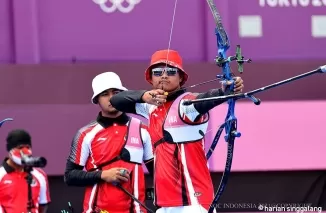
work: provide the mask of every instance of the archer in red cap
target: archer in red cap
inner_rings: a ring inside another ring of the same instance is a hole
[[[184,71],[182,61],[182,59],[178,52],[174,50],[161,50],[157,51],[153,54],[151,59],[150,66],[146,69],[145,73],[145,77],[148,82],[152,84],[152,69],[158,67],[164,68],[165,67],[169,67],[172,71],[174,68],[175,72],[179,71],[179,75],[181,79],[180,83],[180,87],[184,85],[188,78],[188,74]],[[172,72],[168,72],[167,74]],[[173,70],[172,73],[174,73]],[[156,69],[159,70],[161,69]],[[158,73],[160,72],[155,72]]]
[[[205,93],[196,94],[188,92],[182,86],[186,83],[188,76],[183,67],[182,59],[178,52],[174,50],[159,50],[152,55],[151,61],[149,66],[145,72],[145,78],[152,85],[153,90],[148,91],[144,90],[140,91],[124,91],[119,93],[112,97],[110,101],[113,106],[120,111],[137,114],[142,116],[148,119],[149,131],[154,149],[154,155],[155,205],[161,207],[156,213],[171,212],[169,213],[180,212],[188,213],[199,212],[203,213],[207,212],[214,196],[214,190],[207,164],[204,147],[204,137],[207,132],[209,117],[208,112],[215,107],[222,103],[221,101],[201,102],[187,106],[180,104],[184,99],[191,99],[215,97],[224,95],[225,88],[223,84],[219,89],[213,89]],[[242,92],[243,87],[243,80],[239,77],[235,77],[234,93]]]

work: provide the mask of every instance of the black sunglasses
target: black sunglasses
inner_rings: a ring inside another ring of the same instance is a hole
[[[165,71],[168,76],[173,76],[177,74],[178,70],[178,68],[166,67],[160,67],[158,68],[153,68],[152,70],[152,74],[155,76],[162,76]]]

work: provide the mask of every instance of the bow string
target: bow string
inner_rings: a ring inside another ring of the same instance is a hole
[[[174,5],[172,19],[170,31],[169,36],[167,52],[167,58],[165,66],[166,66],[167,69],[169,58],[169,54],[170,54],[172,38],[174,26],[176,12],[178,1],[179,0],[175,0]],[[175,168],[174,168],[176,172],[175,173],[174,177],[176,186],[180,185],[182,180],[181,175],[182,168],[181,170],[180,166],[179,156],[178,156],[175,157],[178,158],[174,160],[176,160],[173,164]],[[177,154],[181,153],[182,145],[179,145],[177,142],[171,141],[172,142],[175,144],[176,148],[176,150],[175,150]],[[168,111],[163,103],[162,105],[164,109],[166,116],[168,113]],[[165,92],[164,95],[169,95],[172,93]],[[167,153],[165,153],[166,150],[162,149],[163,152],[164,150],[164,155],[166,156]],[[162,83],[162,90],[165,91],[164,89],[164,85]],[[171,125],[168,121],[167,124],[168,125],[171,127]],[[163,138],[164,136],[164,131],[163,133]]]
[[[184,148],[184,144],[180,144],[176,142],[172,141],[171,141],[175,146],[175,154],[179,154],[176,157],[175,162],[173,162],[174,167],[175,171],[176,171],[174,176],[173,177],[175,181],[175,185],[177,186],[181,184],[182,180],[181,173],[184,169],[182,164],[181,162],[182,154],[181,152]],[[167,53],[167,62],[165,65],[167,68],[169,59],[169,55],[171,48],[171,46],[173,31],[178,0],[175,0],[174,4],[172,21],[170,31],[168,44]],[[213,82],[219,79],[212,79],[214,80],[210,80],[203,82],[187,87],[186,88],[192,88],[201,85]],[[164,95],[171,95],[181,90],[184,90],[185,88],[180,88],[172,92],[165,92]],[[198,207],[198,213],[203,213],[203,209],[199,204]],[[168,111],[163,103],[163,107],[166,115],[167,115]],[[168,126],[172,126],[171,125],[168,121],[167,124]],[[162,149],[162,152],[165,152],[167,150]],[[164,92],[164,87],[162,84],[162,89]],[[166,156],[167,153],[162,154]],[[207,130],[205,134],[207,134]]]

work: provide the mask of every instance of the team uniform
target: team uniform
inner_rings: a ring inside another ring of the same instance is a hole
[[[110,101],[113,107],[120,111],[137,114],[142,116],[148,119],[148,125],[150,134],[154,148],[154,159],[155,171],[154,175],[155,203],[159,208],[156,213],[202,213],[207,212],[214,197],[214,190],[205,154],[204,145],[204,137],[207,130],[209,115],[209,111],[224,101],[219,101],[201,102],[186,106],[182,105],[183,99],[193,99],[214,97],[224,95],[223,89],[214,89],[204,93],[195,94],[189,93],[184,89],[177,89],[167,96],[166,102],[162,103],[158,106],[144,103],[143,96],[147,90],[137,91],[124,91],[113,96]],[[151,84],[154,76],[156,81],[160,78],[166,82],[164,83],[169,83],[169,76],[175,76],[179,73],[179,86],[182,87],[189,77],[182,67],[182,59],[178,52],[174,50],[169,49],[156,51],[152,56],[150,64],[145,73],[146,80]],[[152,95],[152,101],[155,101],[155,95]],[[164,85],[162,84],[162,90],[164,90]]]
[[[79,130],[73,141],[68,161],[85,168],[86,171],[90,172],[103,170],[107,170],[111,168],[120,167],[130,170],[130,181],[122,183],[122,187],[126,189],[138,199],[144,203],[145,197],[145,185],[144,174],[141,162],[153,159],[151,140],[146,126],[142,124],[140,120],[129,117],[125,114],[115,119],[103,118],[100,113],[96,121],[92,122]],[[101,181],[99,177],[95,184],[88,183],[84,197],[83,208],[83,213],[89,213],[99,209],[108,211],[111,213],[127,213],[131,212],[138,213],[147,211],[136,202],[134,201],[120,189],[111,184]]]
[[[16,213],[27,212],[28,194],[28,186],[25,177],[28,174],[22,171],[17,171],[7,164],[6,159],[5,160],[0,168],[0,213]],[[49,188],[47,176],[43,170],[39,168],[34,168],[31,172],[33,178],[31,186],[32,194],[32,198],[34,206],[32,213],[38,213],[39,205],[48,205],[51,201],[49,192]]]
[[[202,208],[208,209],[213,199],[214,191],[205,155],[203,139],[208,125],[208,114],[202,116],[198,119],[199,114],[193,106],[179,106],[181,99],[194,99],[193,95],[189,93],[183,93],[175,100],[169,101],[159,107],[143,103],[136,104],[136,113],[143,116],[149,120],[149,128],[154,148],[155,158],[155,174],[154,178],[155,196],[155,202],[157,206],[164,207],[193,206],[193,210],[197,212],[201,212]],[[166,133],[163,133],[163,127]]]
[[[111,104],[119,110],[140,115],[148,119],[148,126],[153,146],[155,171],[154,175],[155,205],[162,208],[157,210],[157,213],[192,212],[198,212],[203,213],[207,211],[214,197],[214,190],[205,154],[204,145],[204,137],[207,130],[209,116],[208,111],[218,104],[217,102],[205,102],[194,105],[185,106],[181,104],[183,99],[190,99],[211,97],[221,94],[221,90],[213,90],[209,92],[196,95],[181,90],[168,97],[167,102],[160,106],[151,105],[146,103],[142,103],[141,98],[145,91],[129,91],[120,93],[111,98]]]

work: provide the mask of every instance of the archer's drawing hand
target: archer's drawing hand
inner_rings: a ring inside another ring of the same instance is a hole
[[[142,99],[145,103],[151,104],[154,105],[159,106],[166,102],[167,97],[166,92],[160,89],[156,89],[154,90],[148,91],[143,94]]]
[[[241,77],[236,77],[232,78],[234,79],[234,87],[233,91],[235,94],[240,93],[243,91],[244,86],[243,81]],[[224,93],[225,91],[227,86],[231,85],[231,81],[230,83],[229,81],[225,84],[226,83],[222,84],[222,89]]]
[[[110,168],[112,169],[102,171],[101,178],[103,180],[106,182],[110,183],[115,182],[121,182],[121,181],[125,182],[129,181],[130,176],[129,176],[130,174],[128,170],[124,168]]]

